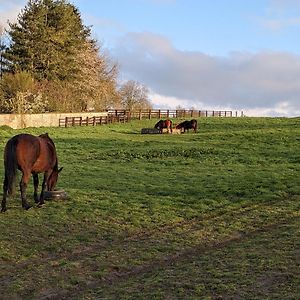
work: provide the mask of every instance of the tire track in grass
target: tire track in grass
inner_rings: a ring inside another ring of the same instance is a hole
[[[133,267],[133,268],[126,270],[115,270],[103,278],[75,288],[77,292],[71,291],[59,295],[68,298],[78,296],[86,290],[94,290],[104,288],[119,284],[135,277],[144,276],[150,273],[154,273],[155,270],[164,269],[174,264],[197,257],[208,252],[224,248],[234,243],[241,243],[246,239],[270,232],[276,231],[280,226],[300,221],[300,216],[298,215],[286,219],[282,219],[278,222],[270,224],[242,233],[234,233],[230,236],[224,238],[217,241],[213,241],[206,244],[198,244],[191,248],[184,249],[183,251],[176,253],[167,255],[146,263],[142,265]]]
[[[213,216],[209,216],[200,220],[185,221],[170,227],[145,233],[128,236],[99,245],[99,244],[91,245],[86,251],[67,254],[63,259],[70,262],[79,262],[79,268],[72,270],[73,274],[77,273],[79,277],[83,274],[93,274],[89,279],[80,280],[74,289],[77,291],[92,288],[101,285],[105,285],[123,280],[128,277],[147,272],[153,267],[165,264],[170,264],[179,259],[195,252],[224,246],[253,234],[270,229],[295,218],[299,218],[299,213],[291,209],[282,207],[275,208],[271,205],[263,204],[255,204],[222,214],[218,212]],[[167,245],[160,251],[154,251],[158,245]],[[224,226],[229,228],[226,232],[220,231]],[[93,276],[101,269],[101,276]],[[55,263],[52,257],[49,263]]]
[[[11,274],[22,271],[21,274],[31,267],[38,266],[35,276],[40,277],[47,273],[50,278],[62,278],[66,276],[66,269],[60,264],[61,260],[71,265],[69,272],[81,278],[75,287],[67,288],[66,294],[73,294],[72,290],[82,290],[99,285],[104,285],[131,277],[144,272],[149,272],[153,267],[165,264],[170,264],[197,251],[202,251],[219,247],[223,247],[230,243],[244,238],[252,234],[267,230],[279,224],[283,224],[291,219],[299,218],[300,213],[292,207],[286,207],[287,198],[280,201],[265,203],[255,203],[235,210],[231,207],[217,208],[211,213],[207,213],[200,218],[195,218],[191,220],[186,220],[147,231],[143,230],[131,235],[126,234],[111,241],[103,241],[90,244],[85,250],[81,246],[68,253],[43,253],[40,257],[28,260],[20,264],[10,265],[8,269]],[[85,274],[91,274],[90,278],[83,278]],[[101,269],[101,276],[95,275]],[[60,290],[58,296],[65,294]],[[7,278],[4,285],[10,282]]]

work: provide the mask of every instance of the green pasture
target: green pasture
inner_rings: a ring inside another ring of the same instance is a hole
[[[0,180],[3,181],[3,148],[9,138],[21,132],[36,134],[48,132],[56,144],[60,167],[64,167],[58,183],[58,188],[62,188],[70,195],[68,200],[47,201],[42,208],[34,207],[27,211],[22,210],[19,194],[8,200],[6,213],[0,214],[0,299],[300,299],[300,189],[299,164],[300,118],[199,118],[199,132],[179,135],[140,135],[142,127],[153,127],[157,120],[136,121],[126,124],[65,128],[31,128],[24,130],[15,130],[5,127],[0,127]],[[28,198],[32,204],[32,182],[28,189]]]

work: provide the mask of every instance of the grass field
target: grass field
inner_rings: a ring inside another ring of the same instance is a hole
[[[140,135],[141,127],[152,127],[156,120],[90,127],[25,129],[21,132],[36,134],[48,132],[56,144],[60,166],[64,167],[58,185],[66,191],[71,198],[64,201],[49,201],[41,208],[34,207],[28,211],[22,210],[19,195],[9,200],[7,213],[0,214],[0,299],[300,299],[300,196],[299,162],[300,118],[200,118],[199,123],[199,132],[179,135]],[[0,132],[1,153],[7,140],[22,131],[1,127]],[[3,180],[3,163],[1,154],[0,169],[0,179]],[[28,197],[32,204],[32,182],[28,190]]]

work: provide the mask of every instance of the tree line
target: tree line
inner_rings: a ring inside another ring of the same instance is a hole
[[[137,81],[131,80],[120,84],[118,81],[119,65],[111,59],[109,55],[91,35],[91,27],[84,25],[78,8],[66,0],[29,0],[24,8],[19,14],[16,22],[9,22],[7,30],[0,27],[0,113],[7,113],[68,112],[75,112],[113,108],[132,109],[151,108],[148,88]]]

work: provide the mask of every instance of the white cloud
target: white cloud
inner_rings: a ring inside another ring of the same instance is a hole
[[[202,109],[217,108],[223,108],[242,109],[250,112],[263,111],[271,115],[300,115],[300,56],[287,53],[274,52],[248,53],[232,53],[227,57],[217,57],[198,52],[181,51],[174,48],[168,40],[162,36],[146,33],[131,33],[126,35],[114,50],[114,55],[118,58],[124,78],[137,80],[148,86],[156,96],[155,105],[168,105],[174,108],[178,105]]]

